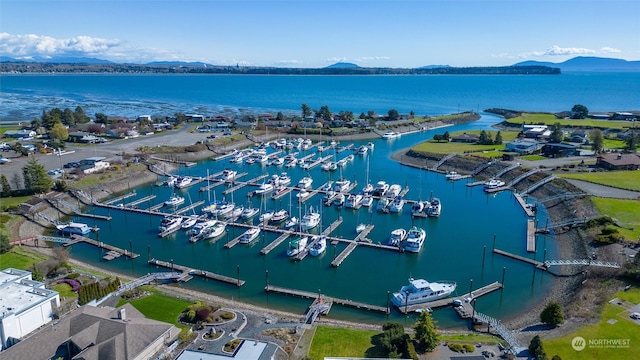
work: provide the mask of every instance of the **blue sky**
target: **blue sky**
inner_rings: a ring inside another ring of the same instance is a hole
[[[210,0],[188,1],[150,0],[0,0],[0,56],[27,58],[37,56],[88,56],[119,62],[141,63],[162,60],[199,61],[219,65],[233,65],[295,67],[323,67],[339,61],[350,62],[369,67],[417,67],[435,64],[458,66],[489,66],[508,65],[525,60],[560,62],[576,56],[595,56],[640,60],[640,1],[575,0],[443,1],[387,1],[365,0],[327,1],[300,0],[296,1],[222,1]]]

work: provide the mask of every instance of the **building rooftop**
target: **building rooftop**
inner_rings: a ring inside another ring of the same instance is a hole
[[[54,297],[59,293],[55,291],[46,289],[43,283],[37,281],[31,280],[31,272],[10,268],[0,271],[0,319],[4,318],[8,316],[18,314]]]

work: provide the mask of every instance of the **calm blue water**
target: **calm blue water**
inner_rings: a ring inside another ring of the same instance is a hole
[[[403,136],[393,141],[376,140],[374,152],[358,158],[344,170],[343,175],[361,184],[381,180],[410,187],[408,199],[427,199],[433,195],[443,201],[443,214],[437,219],[411,219],[408,205],[402,214],[383,215],[363,208],[358,211],[321,207],[318,195],[306,203],[322,209],[324,227],[341,215],[346,222],[332,235],[353,238],[357,223],[375,223],[375,228],[369,236],[374,242],[384,242],[392,229],[417,225],[425,228],[429,236],[420,254],[405,254],[359,247],[337,269],[329,266],[335,252],[339,253],[345,246],[330,247],[324,256],[293,263],[285,255],[286,241],[265,257],[259,254],[262,246],[276,237],[268,233],[253,246],[222,247],[227,240],[240,234],[241,230],[230,227],[228,235],[217,241],[191,244],[183,232],[164,239],[156,237],[160,217],[94,209],[87,210],[114,216],[112,221],[96,221],[100,240],[142,254],[136,261],[121,258],[107,263],[101,260],[102,255],[96,248],[81,244],[73,246],[72,256],[123,273],[140,275],[157,270],[147,265],[147,253],[156,258],[236,277],[238,268],[247,285],[240,288],[215,282],[195,279],[184,285],[230,298],[301,313],[305,311],[309,301],[264,293],[265,273],[269,271],[270,284],[312,291],[321,290],[324,294],[385,306],[388,292],[397,291],[411,276],[433,280],[453,280],[459,283],[458,294],[468,292],[471,278],[474,288],[501,280],[503,268],[507,269],[504,289],[477,300],[478,311],[500,318],[512,317],[532,305],[552,285],[553,277],[538,273],[534,279],[531,266],[490,254],[495,234],[498,248],[541,259],[544,247],[548,249],[547,258],[557,258],[555,242],[546,236],[538,238],[538,253],[532,255],[525,252],[526,216],[508,192],[487,196],[480,187],[468,189],[463,182],[447,182],[442,175],[402,166],[388,158],[392,152],[412,146],[433,136],[434,131]],[[566,74],[559,76],[382,76],[360,77],[303,76],[207,76],[127,75],[56,75],[2,76],[0,117],[4,120],[28,120],[40,115],[43,109],[82,106],[89,115],[97,112],[134,117],[141,114],[164,115],[180,112],[205,114],[280,111],[299,113],[302,102],[315,109],[327,104],[334,112],[349,110],[357,114],[371,110],[384,114],[393,107],[400,112],[432,115],[497,107],[535,111],[561,111],[581,102],[593,111],[640,110],[640,74]],[[309,171],[265,167],[256,164],[241,166],[249,179],[265,172],[272,174],[288,171],[294,182],[308,174],[314,177],[314,188],[340,173],[330,175],[319,168]],[[385,315],[334,307],[331,317],[383,323]],[[252,200],[254,206],[289,209],[289,198],[261,203],[258,198],[247,199],[249,187],[233,193],[233,200],[241,206]],[[181,169],[176,173],[203,176],[234,165],[226,161],[205,161],[194,167]],[[150,185],[137,188],[136,199],[154,193],[157,197],[142,208],[165,200],[171,195],[171,189]],[[500,117],[484,114],[480,121],[448,128],[450,132],[468,129],[485,129],[500,121]],[[210,194],[199,192],[198,185],[182,192],[193,201],[222,197],[222,186]],[[452,310],[445,309],[434,313],[441,326],[454,326],[461,324]],[[483,246],[487,247],[485,266],[481,267]],[[389,319],[402,320],[398,312],[392,312]],[[292,213],[300,212],[293,200]],[[547,220],[540,214],[539,221]]]
[[[87,114],[101,113],[133,117],[143,114],[164,115],[180,112],[210,115],[216,113],[238,114],[247,111],[280,111],[299,114],[302,102],[315,109],[327,104],[334,112],[349,110],[357,114],[371,110],[381,114],[393,108],[404,114],[413,111],[418,115],[434,115],[451,113],[464,110],[481,110],[494,107],[531,111],[558,111],[567,110],[577,103],[583,104],[593,111],[616,111],[640,109],[640,73],[569,73],[556,76],[297,76],[179,75],[76,75],[60,74],[38,75],[2,75],[0,86],[0,121],[28,121],[41,114],[43,109],[83,106]]]

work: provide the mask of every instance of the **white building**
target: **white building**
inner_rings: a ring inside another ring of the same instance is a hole
[[[3,350],[12,345],[19,339],[46,324],[52,321],[53,312],[60,304],[59,293],[45,288],[43,283],[32,280],[31,272],[10,268],[0,271],[0,339]]]
[[[110,165],[109,162],[105,161],[105,157],[91,157],[80,161],[80,164],[79,168],[86,174],[94,173],[109,168]]]

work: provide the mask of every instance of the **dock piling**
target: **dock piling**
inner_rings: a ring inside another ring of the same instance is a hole
[[[504,288],[504,286],[505,282],[504,284],[505,277],[506,267],[503,267],[502,278],[502,282],[501,280],[502,286],[503,290]]]
[[[486,249],[486,245],[484,245],[483,248],[482,263],[482,269],[484,269],[485,259]]]

